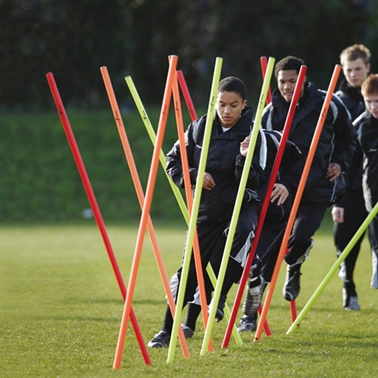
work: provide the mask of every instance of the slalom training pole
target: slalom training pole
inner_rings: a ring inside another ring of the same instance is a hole
[[[126,293],[126,288],[113,250],[106,229],[98,204],[87,173],[68,118],[56,84],[52,73],[50,71],[46,76],[54,100],[65,132],[75,161],[85,190],[104,243],[123,298],[125,301]],[[147,364],[151,364],[150,358],[147,351],[138,323],[133,310],[132,309],[130,315],[135,334],[145,362]]]
[[[119,335],[114,362],[113,367],[117,370],[120,366],[123,347],[127,329],[128,321],[130,314],[131,305],[136,282],[137,273],[143,245],[143,241],[152,200],[157,174],[159,159],[159,154],[163,141],[168,114],[172,91],[172,81],[174,81],[178,57],[172,55],[169,64],[168,76],[164,93],[163,102],[158,125],[158,129],[156,143],[153,154],[147,186],[145,198],[143,205],[142,214],[137,239],[134,256],[128,288],[129,288],[126,298],[124,308]]]
[[[295,300],[291,301],[290,302],[291,316],[292,322],[295,321],[296,317],[297,317],[296,304]]]
[[[296,304],[295,299],[294,301],[290,301],[290,307],[292,319],[292,321],[294,321],[296,317]],[[263,56],[260,58],[262,73],[263,77],[264,77],[266,69],[266,58],[267,57]],[[271,101],[271,92],[269,88],[269,91],[267,99],[267,106]],[[261,310],[260,308],[260,312],[261,314]]]
[[[150,121],[136,88],[131,77],[129,76],[125,78],[125,79],[141,117],[148,133],[151,141],[153,145],[155,145],[156,137]],[[160,158],[160,162],[177,202],[179,206],[185,221],[189,227],[189,220],[188,211],[185,204],[179,189],[173,182],[167,173],[165,168],[166,166],[166,161],[165,154],[161,151]],[[208,264],[206,268],[207,272],[212,283],[215,288],[216,282],[216,277],[210,264]],[[233,335],[237,344],[240,346],[242,345],[242,340],[240,335],[235,326],[233,329]],[[226,303],[224,310],[225,315],[226,319],[229,319],[230,311]]]
[[[247,282],[249,271],[253,261],[263,227],[266,215],[269,207],[271,194],[275,183],[286,145],[291,126],[295,113],[301,89],[306,74],[307,66],[302,66],[299,72],[298,79],[294,89],[293,95],[283,130],[281,139],[274,162],[272,170],[265,195],[259,217],[254,238],[252,242],[251,247],[243,272],[239,285],[229,321],[227,327],[222,346],[222,348],[227,348],[230,338],[231,328],[236,319],[240,304]],[[269,330],[265,321],[265,330],[267,335],[269,335]]]
[[[287,224],[273,273],[272,277],[262,311],[260,319],[255,335],[255,342],[259,341],[262,331],[262,322],[265,321],[275,286],[282,261],[287,250],[287,245],[295,220],[305,186],[312,163],[323,127],[329,107],[338,78],[341,69],[341,65],[336,65],[325,98],[319,117],[311,144],[300,181],[297,190]]]
[[[192,120],[193,121],[197,119],[197,115],[195,111],[194,106],[191,99],[182,71],[177,71],[177,75],[179,82],[181,88],[189,111],[191,116]],[[212,264],[208,264],[206,268],[209,278],[215,288],[216,282],[216,277],[211,265]],[[238,346],[241,346],[243,343],[240,335],[235,325],[232,329],[232,333]],[[206,327],[208,317],[207,306],[205,311],[202,312],[203,318],[203,322]],[[230,315],[230,311],[226,302],[224,309],[225,318],[229,319]],[[210,340],[208,351],[212,351],[212,344]],[[190,195],[188,202],[188,204],[190,200],[192,203],[192,198]],[[193,241],[196,242],[196,240]]]
[[[378,212],[378,201],[374,207],[368,215],[365,220],[357,231],[344,250],[332,266],[330,270],[325,277],[309,300],[304,307],[296,319],[292,324],[286,333],[286,334],[290,334],[295,328],[303,319],[322,292],[340,266],[367,228]]]
[[[131,174],[134,185],[141,209],[143,208],[144,199],[144,195],[137,169],[133,156],[126,132],[122,119],[121,113],[119,108],[110,78],[107,67],[101,67],[100,69],[108,96],[114,117],[120,137],[126,158]],[[152,221],[150,216],[148,216],[147,224],[147,228],[157,263],[159,271],[167,298],[172,314],[175,312],[175,304],[161,254]],[[189,352],[182,328],[179,332],[179,337],[184,357],[189,357]]]
[[[192,121],[196,120],[198,118],[189,91],[182,71],[178,69],[177,74],[177,76],[180,86],[182,92],[189,112]]]
[[[189,213],[191,216],[192,202],[192,194],[188,160],[184,132],[184,126],[183,122],[180,97],[178,83],[177,79],[173,81],[173,91],[174,105],[176,117],[177,130],[178,134],[182,167],[182,171],[184,180],[184,185]],[[202,316],[204,325],[206,326],[208,319],[206,293],[201,260],[200,249],[197,232],[195,232],[194,239],[194,246],[193,251],[198,285]],[[212,346],[209,346],[210,351],[212,351]],[[183,328],[180,326],[179,330]]]
[[[217,94],[220,78],[221,70],[223,59],[218,56],[216,59],[212,83],[204,134],[201,155],[198,169],[196,186],[195,186],[193,203],[187,236],[187,239],[178,294],[176,313],[174,319],[169,348],[167,362],[173,362],[175,350],[177,330],[180,325],[180,320],[186,288],[188,273],[194,236],[196,229],[196,225],[202,190],[205,169],[207,161],[208,152],[211,136]],[[209,324],[211,320],[207,322]]]
[[[264,78],[266,73],[267,67],[267,60],[266,56],[262,56],[261,58],[260,56],[260,60],[262,75],[263,80]],[[267,105],[271,102],[272,98],[271,90],[270,87],[269,87],[266,100],[266,105]]]
[[[131,94],[144,124],[151,141],[154,147],[156,144],[156,135],[147,113],[144,107],[131,76],[124,77],[128,86]],[[181,211],[187,224],[189,223],[188,211],[179,189],[173,182],[166,171],[166,159],[163,151],[160,151],[159,158],[162,167],[166,177],[168,181],[175,196]]]
[[[251,138],[240,181],[237,194],[224,249],[221,264],[210,310],[208,326],[206,328],[201,351],[201,355],[205,354],[207,349],[215,319],[216,312],[223,284],[232,245],[241,207],[246,185],[248,178],[256,145],[258,135],[260,131],[261,120],[267,93],[273,69],[275,59],[271,57],[268,64],[267,74],[264,79],[256,114],[254,125],[251,134],[250,133]]]

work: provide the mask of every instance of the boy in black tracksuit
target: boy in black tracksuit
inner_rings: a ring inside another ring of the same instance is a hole
[[[356,154],[363,152],[363,177],[362,181],[363,187],[363,193],[367,212],[371,212],[378,201],[378,75],[370,74],[361,86],[361,91],[366,107],[366,111],[359,117],[355,120],[354,125],[357,131],[358,142],[361,149],[356,149]],[[371,246],[372,248],[372,275],[370,287],[378,290],[378,216],[376,215],[369,226]],[[356,171],[356,168],[351,172]]]
[[[367,216],[363,195],[362,184],[362,153],[354,154],[352,159],[360,159],[351,163],[359,167],[355,177],[352,181],[348,171],[344,174],[348,182],[348,188],[344,196],[334,206],[332,210],[332,216],[334,223],[334,227],[333,232],[337,255],[339,256],[348,244]],[[345,48],[340,55],[340,62],[342,65],[345,78],[341,82],[339,89],[336,94],[343,102],[349,111],[353,121],[366,110],[363,98],[361,94],[361,86],[370,71],[370,51],[364,45],[356,44]],[[364,236],[362,235],[351,250],[346,258],[341,265],[339,272],[339,276],[343,281],[342,297],[343,299],[343,306],[345,310],[359,310],[360,308],[353,276],[354,271],[357,259]],[[361,147],[357,144],[356,149]]]
[[[222,80],[219,85],[216,103],[216,114],[214,118],[203,183],[203,187],[196,226],[199,241],[201,260],[207,294],[212,286],[206,271],[206,267],[210,260],[221,261],[240,181],[240,177],[244,164],[246,151],[241,149],[241,143],[250,133],[253,126],[252,109],[246,106],[246,90],[244,84],[239,78],[229,77]],[[261,204],[256,193],[262,173],[265,167],[266,155],[266,146],[264,134],[260,133],[258,137],[243,201],[234,237],[221,294],[226,295],[232,284],[240,279],[254,233]],[[198,170],[202,149],[202,145],[206,120],[206,115],[190,124],[185,134],[185,139],[188,158],[190,178],[192,186],[196,185]],[[167,156],[167,171],[176,185],[184,187],[180,149],[177,141]],[[173,321],[169,306],[167,306],[162,329],[148,344],[149,347],[161,347],[169,345]],[[184,305],[193,299],[197,286],[197,280],[194,259],[192,254],[184,298]],[[176,300],[182,269],[180,267],[170,281],[173,295]],[[222,309],[221,299],[218,308]],[[208,304],[211,298],[207,298]]]
[[[349,114],[345,107],[337,97],[333,96],[316,150],[298,211],[288,243],[288,252],[284,258],[288,266],[286,279],[283,290],[283,294],[286,300],[292,301],[297,297],[300,291],[300,271],[301,265],[306,259],[313,244],[312,236],[320,226],[327,208],[334,200],[336,185],[336,178],[348,168],[353,150],[356,144],[355,132],[351,122]],[[288,56],[276,64],[275,71],[278,87],[273,93],[272,101],[264,110],[262,126],[269,130],[282,130],[285,122],[289,106],[300,69],[304,62],[296,57]],[[291,127],[289,135],[290,140],[296,144],[303,154],[307,156],[313,137],[324,101],[326,93],[318,89],[312,83],[304,82],[300,97]],[[262,258],[264,264],[263,277],[266,282],[270,281],[283,236],[282,231],[281,238],[277,238]]]
[[[240,325],[242,322],[244,330],[252,331],[256,329],[257,311],[261,303],[260,281],[260,263],[259,254],[264,252],[286,224],[287,217],[290,211],[293,197],[292,195],[295,191],[302,172],[304,162],[304,158],[299,149],[292,142],[288,140],[286,145],[281,164],[271,196],[271,202],[268,207],[264,222],[264,227],[261,232],[251,269],[243,310],[245,315],[242,319],[238,327],[240,332]],[[260,199],[264,198],[282,135],[282,132],[263,130],[265,137],[267,148],[267,157],[265,170],[261,178],[261,183],[257,191]],[[195,300],[189,304],[187,317],[183,326],[185,335],[192,336],[201,308],[197,289]],[[211,264],[214,271],[217,275],[220,267],[220,263],[212,260]],[[241,145],[249,146],[249,137]]]
[[[266,267],[262,266],[263,257],[271,244],[280,234],[287,224],[287,220],[291,210],[292,204],[302,172],[304,164],[304,157],[296,145],[289,140],[287,140],[283,156],[272,192],[270,197],[270,201],[256,249],[256,258],[252,265],[244,300],[243,305],[243,315],[240,320],[237,327],[239,332],[252,332],[256,330],[257,324],[257,311],[261,304],[262,291],[265,286],[265,281],[261,282],[260,272]],[[276,157],[277,150],[282,136],[282,132],[264,130],[268,144],[268,157],[263,179],[258,192],[260,198],[264,198]]]

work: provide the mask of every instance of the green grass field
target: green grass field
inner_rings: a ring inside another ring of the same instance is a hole
[[[88,225],[16,226],[1,226],[0,231],[1,248],[0,259],[1,330],[0,353],[0,377],[241,377],[245,376],[294,377],[376,377],[378,373],[378,337],[377,316],[378,310],[377,291],[370,289],[371,259],[367,241],[364,242],[355,273],[361,311],[349,312],[342,310],[341,281],[335,274],[300,325],[293,333],[285,335],[291,323],[289,304],[281,296],[284,272],[282,268],[268,315],[272,336],[267,338],[264,333],[259,342],[253,342],[253,334],[242,334],[243,344],[240,348],[232,338],[227,349],[221,347],[226,325],[225,321],[214,325],[213,336],[214,351],[200,356],[204,331],[201,317],[193,339],[187,341],[191,357],[184,359],[178,342],[173,363],[167,363],[168,349],[148,350],[152,364],[145,365],[130,322],[126,336],[121,367],[118,371],[112,369],[123,309],[122,298],[99,231],[95,223],[90,220]],[[146,344],[160,328],[165,308],[165,295],[149,240],[146,234],[134,296],[133,307]],[[303,267],[302,290],[297,302],[298,314],[334,263],[335,255],[329,220],[315,237],[315,246]],[[110,225],[107,229],[120,268],[127,286],[136,242],[137,226]],[[156,232],[169,278],[179,265],[185,236],[184,227],[156,227]],[[236,291],[236,285],[228,298],[233,299]]]

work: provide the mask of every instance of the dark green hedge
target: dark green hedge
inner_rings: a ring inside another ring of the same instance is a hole
[[[36,221],[41,222],[77,220],[83,219],[82,210],[90,208],[89,202],[58,114],[58,112],[42,114],[2,114],[0,118],[0,141],[2,174],[0,176],[0,222]],[[87,113],[67,110],[67,114],[89,178],[104,220],[117,221],[137,221],[141,213],[131,176],[117,128],[112,114],[110,110]],[[148,178],[153,150],[152,144],[137,110],[133,110],[122,117],[143,188],[145,191]],[[181,212],[160,163],[151,210],[152,219],[167,220],[182,220]],[[166,153],[177,138],[175,118],[173,112],[168,118],[163,149]],[[160,109],[146,110],[156,133]]]

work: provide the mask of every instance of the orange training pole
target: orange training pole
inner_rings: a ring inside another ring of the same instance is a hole
[[[50,71],[46,76],[64,129],[81,178],[96,221],[103,239],[113,270],[116,276],[117,282],[124,300],[126,296],[126,288],[109,239],[104,222],[87,173],[71,127],[62,101],[52,73]],[[131,320],[144,360],[146,364],[151,364],[151,362],[138,324],[134,312],[131,310]]]
[[[172,83],[175,78],[175,74],[178,58],[177,56],[171,56],[169,63],[169,67],[167,79],[159,121],[156,143],[154,149],[147,186],[145,201],[144,201],[137,240],[128,288],[129,289],[126,297],[119,335],[113,367],[115,369],[119,369],[121,361],[123,347],[127,329],[127,325],[130,314],[131,305],[136,282],[136,277],[143,245],[143,240],[152,200],[159,162],[159,154],[162,147],[164,135],[172,92]]]
[[[108,71],[106,67],[101,67],[100,69],[113,113],[128,164],[141,209],[143,207],[144,199],[144,195],[141,183],[128,139],[117,102],[113,88]],[[174,314],[175,308],[175,302],[171,291],[168,277],[165,269],[164,264],[158,244],[155,231],[152,222],[150,215],[147,221],[147,228],[157,263],[159,271],[163,284],[167,298],[172,314]],[[189,357],[189,353],[183,330],[179,329],[179,336],[184,357]]]
[[[300,202],[315,153],[329,107],[338,78],[341,69],[341,65],[336,65],[328,89],[318,121],[308,154],[301,178],[293,204],[284,235],[273,273],[272,277],[262,311],[259,323],[255,335],[255,342],[259,340],[261,335],[263,322],[265,321],[279,272],[281,263],[286,252],[288,242],[292,229]]]

